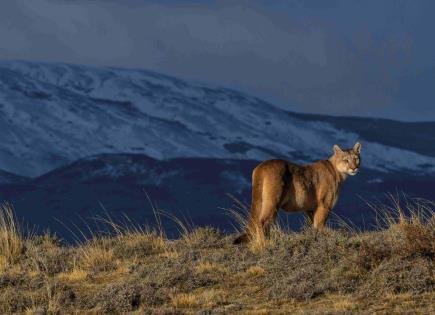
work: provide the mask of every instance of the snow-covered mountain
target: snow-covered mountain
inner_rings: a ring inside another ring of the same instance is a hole
[[[1,61],[0,66],[0,169],[24,176],[34,177],[81,158],[101,153],[137,153],[161,160],[180,157],[197,157],[263,160],[267,158],[280,157],[302,163],[330,156],[334,142],[348,148],[357,140],[363,143],[363,166],[368,169],[384,172],[395,171],[423,174],[435,173],[435,142],[433,136],[426,136],[435,134],[435,124],[425,124],[425,133],[416,132],[416,125],[383,120],[347,118],[343,120],[325,116],[302,115],[286,112],[258,98],[229,89],[191,82],[148,71],[97,67],[12,61]]]

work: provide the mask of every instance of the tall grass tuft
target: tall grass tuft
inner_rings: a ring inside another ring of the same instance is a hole
[[[6,267],[14,263],[20,256],[23,252],[24,248],[24,238],[22,232],[14,214],[12,206],[8,204],[4,204],[0,206],[0,267]]]
[[[150,201],[156,222],[156,228],[151,228],[146,225],[141,225],[134,222],[124,214],[124,221],[115,222],[106,210],[105,216],[98,216],[94,218],[95,223],[102,223],[102,229],[94,230],[87,225],[88,231],[84,231],[76,226],[77,232],[70,230],[74,237],[76,242],[76,248],[80,253],[78,261],[80,267],[87,269],[93,269],[110,270],[121,264],[123,259],[126,259],[158,252],[167,252],[169,243],[162,225],[161,214]]]
[[[261,252],[271,245],[276,243],[283,238],[283,235],[287,232],[282,223],[277,218],[269,228],[266,239],[261,232],[260,234],[259,229],[250,225],[250,207],[246,204],[234,197],[230,195],[234,202],[233,209],[224,209],[226,213],[235,223],[233,227],[237,234],[242,235],[240,234],[249,233],[250,237],[249,243],[249,247],[252,252]]]

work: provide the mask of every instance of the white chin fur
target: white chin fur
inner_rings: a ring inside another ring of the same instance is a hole
[[[355,176],[358,172],[359,171],[354,171],[352,172],[348,172],[348,175],[353,176]]]

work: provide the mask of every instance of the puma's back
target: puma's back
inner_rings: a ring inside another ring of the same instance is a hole
[[[318,198],[330,194],[335,194],[341,182],[340,175],[329,161],[319,161],[311,165],[299,165],[282,160],[269,160],[262,163],[255,168],[253,172],[252,181],[253,192],[252,199],[252,206],[257,208],[269,200],[277,201],[277,206],[287,211],[301,211],[315,208],[319,202]]]

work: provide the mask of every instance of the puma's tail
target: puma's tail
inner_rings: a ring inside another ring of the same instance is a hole
[[[246,243],[250,241],[250,238],[247,233],[245,233],[241,235],[236,238],[233,242],[233,244],[237,245]]]

